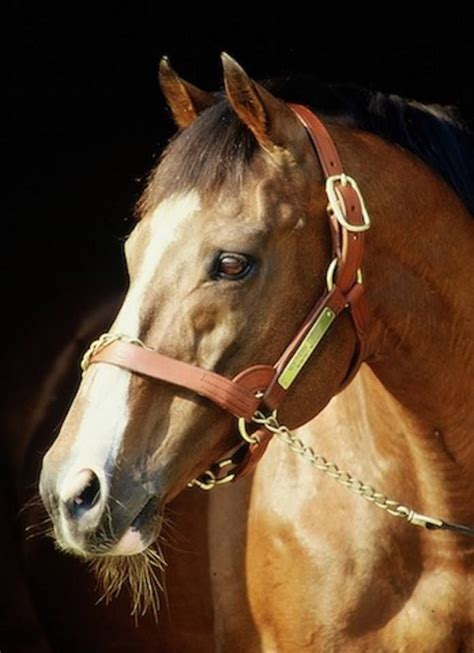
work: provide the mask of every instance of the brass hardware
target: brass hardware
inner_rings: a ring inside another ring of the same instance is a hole
[[[227,473],[223,478],[218,478],[215,472],[209,469],[199,476],[188,483],[187,486],[191,488],[195,486],[202,490],[209,491],[218,486],[229,483],[235,479],[235,473]],[[247,428],[247,423],[245,418],[238,418],[238,429],[241,436],[244,441],[250,444],[260,444],[259,437],[248,433]],[[255,424],[258,419],[267,419],[272,424],[278,424],[277,419],[277,412],[275,409],[271,415],[267,417],[261,412],[257,411],[252,419]],[[217,466],[219,470],[233,464],[232,458],[226,458],[214,464],[213,468],[214,470]],[[263,397],[263,392],[259,391],[256,395],[258,397]]]
[[[218,478],[214,472],[209,469],[204,472],[201,476],[189,482],[187,486],[191,488],[195,486],[202,490],[209,491],[213,489],[217,486],[223,485],[232,482],[235,476],[233,473],[227,474],[223,478]],[[214,465],[221,469],[233,464],[231,457],[220,461]]]
[[[191,488],[194,486],[198,487],[199,489],[208,491],[213,489],[216,484],[216,478],[214,474],[210,470],[206,470],[201,476],[200,478],[196,478],[187,484],[188,487]]]
[[[410,523],[414,525],[430,529],[430,528],[439,529],[443,527],[444,522],[440,519],[432,517],[419,513],[418,513],[411,509],[408,513],[406,520]]]
[[[239,432],[241,436],[244,440],[250,444],[259,444],[260,440],[258,437],[248,433],[247,428],[247,421],[243,418],[238,418],[238,426]],[[256,411],[251,421],[258,424],[263,423],[269,423],[274,425],[278,425],[277,416],[277,410],[275,408],[269,416],[265,416],[261,411]],[[262,397],[264,393],[260,393]]]
[[[326,278],[327,290],[331,291],[334,286],[334,277],[338,262],[338,258],[336,256],[331,262],[328,267],[326,274]],[[362,269],[358,268],[356,275],[356,279],[358,284],[363,284],[363,276]]]
[[[243,440],[250,444],[259,444],[260,440],[259,440],[258,436],[253,435],[248,433],[247,428],[247,421],[243,418],[238,418],[238,427],[239,433]]]
[[[259,437],[248,433],[247,428],[247,423],[245,418],[238,418],[238,427],[239,433],[243,440],[250,444],[259,444],[260,442]],[[263,398],[264,394],[265,393],[261,390],[255,392],[255,397],[259,399]],[[276,411],[271,414],[276,416]],[[260,416],[263,413],[257,412]]]
[[[326,193],[328,197],[330,209],[341,226],[351,232],[363,232],[369,230],[371,223],[364,201],[363,197],[356,181],[348,175],[342,174],[329,176],[326,182]],[[363,221],[363,225],[355,225],[348,222],[345,215],[345,207],[343,199],[335,184],[338,182],[345,186],[350,185],[356,193],[360,204]]]
[[[328,267],[326,274],[326,279],[327,291],[331,291],[334,285],[334,274],[337,266],[338,260],[336,256],[331,262]]]
[[[321,314],[313,325],[292,357],[278,377],[277,381],[280,386],[286,390],[290,387],[313,352],[334,320],[337,315],[329,308],[325,308]]]
[[[132,338],[122,334],[103,333],[99,338],[92,342],[88,349],[84,354],[81,361],[81,368],[84,374],[90,365],[93,357],[100,351],[116,341],[122,341],[139,346],[149,351],[154,351],[146,346],[144,342],[137,338]]]

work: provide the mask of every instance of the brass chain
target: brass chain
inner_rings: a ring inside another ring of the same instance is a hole
[[[134,344],[151,351],[151,349],[144,344],[144,342],[137,338],[132,338],[122,334],[103,333],[99,338],[92,342],[88,349],[83,356],[81,362],[81,368],[84,374],[86,370],[87,370],[91,363],[92,358],[100,351],[104,348],[117,341],[123,341],[130,344]]]
[[[312,466],[328,475],[340,484],[393,516],[402,518],[414,525],[432,529],[445,528],[445,522],[440,519],[421,514],[375,490],[372,486],[353,477],[349,472],[342,470],[334,463],[327,460],[324,456],[315,453],[313,449],[296,436],[285,425],[280,425],[275,414],[266,416],[258,410],[251,421],[257,424],[262,425],[293,451],[309,462]]]

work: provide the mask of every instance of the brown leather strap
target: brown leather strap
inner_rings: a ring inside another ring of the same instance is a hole
[[[190,389],[211,400],[236,417],[243,417],[250,420],[261,401],[252,389],[256,380],[265,379],[266,383],[274,374],[273,368],[269,366],[258,366],[256,372],[252,377],[241,374],[239,383],[233,381],[211,371],[162,355],[139,346],[122,341],[115,341],[94,355],[90,363],[105,362],[169,383]]]
[[[290,103],[289,106],[296,114],[304,126],[311,140],[326,179],[334,174],[341,174],[344,170],[337,150],[334,142],[327,129],[321,121],[309,108],[304,105],[294,103]]]
[[[358,282],[357,275],[362,262],[364,247],[363,233],[354,233],[342,227],[336,219],[330,216],[330,225],[332,236],[334,254],[337,261],[337,272],[334,279],[334,287],[320,297],[292,341],[285,350],[275,366],[277,374],[264,396],[265,404],[272,410],[278,406],[286,395],[286,390],[277,383],[279,374],[300,346],[306,335],[325,309],[330,308],[337,316],[346,306],[350,309],[357,336],[356,350],[344,382],[344,386],[352,378],[360,366],[363,349],[362,345],[367,317],[366,303],[363,299],[363,286]],[[306,106],[289,104],[306,129],[319,160],[325,177],[343,173],[343,167],[334,143],[325,126]],[[357,194],[351,186],[340,185],[339,190],[343,198],[348,223],[356,225],[363,225],[362,208]]]
[[[364,234],[352,232],[342,228],[335,218],[330,216],[330,225],[333,244],[333,256],[338,259],[335,281],[343,293],[348,292],[355,283],[357,272],[362,263],[364,248]],[[326,180],[331,176],[344,174],[344,170],[334,142],[327,129],[318,117],[306,106],[291,103],[290,106],[305,127],[308,135],[317,155]],[[337,182],[337,190],[343,201],[348,222],[355,225],[363,225],[362,208],[356,191],[350,186]]]

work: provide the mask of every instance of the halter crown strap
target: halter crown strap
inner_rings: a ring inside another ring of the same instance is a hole
[[[334,142],[327,129],[318,117],[305,106],[291,103],[290,106],[304,126],[319,160],[324,175],[329,202],[328,209],[333,248],[333,258],[338,260],[334,281],[344,295],[348,293],[354,285],[359,270],[363,260],[365,232],[370,225],[362,196],[354,180],[345,173]],[[335,213],[338,208],[339,212]]]
[[[361,194],[354,179],[344,174],[342,164],[333,140],[325,126],[316,115],[303,105],[289,104],[304,126],[321,166],[326,182],[326,191],[328,195],[328,215],[332,241],[333,259],[328,270],[328,290],[318,300],[294,338],[275,365],[277,375],[265,393],[264,402],[273,410],[281,403],[300,370],[334,320],[345,308],[349,308],[356,331],[356,348],[341,389],[351,380],[359,368],[363,358],[363,342],[368,315],[368,311],[363,294],[361,266],[364,250],[364,232],[369,228],[370,223]]]

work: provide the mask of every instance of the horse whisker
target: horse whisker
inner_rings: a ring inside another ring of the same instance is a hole
[[[157,621],[160,607],[159,592],[164,592],[164,583],[162,578],[164,574],[165,563],[161,551],[149,548],[142,553],[132,556],[98,556],[88,562],[94,572],[102,589],[102,594],[99,600],[107,603],[119,594],[122,588],[126,586],[131,594],[131,615],[136,616],[144,615],[150,609]]]

